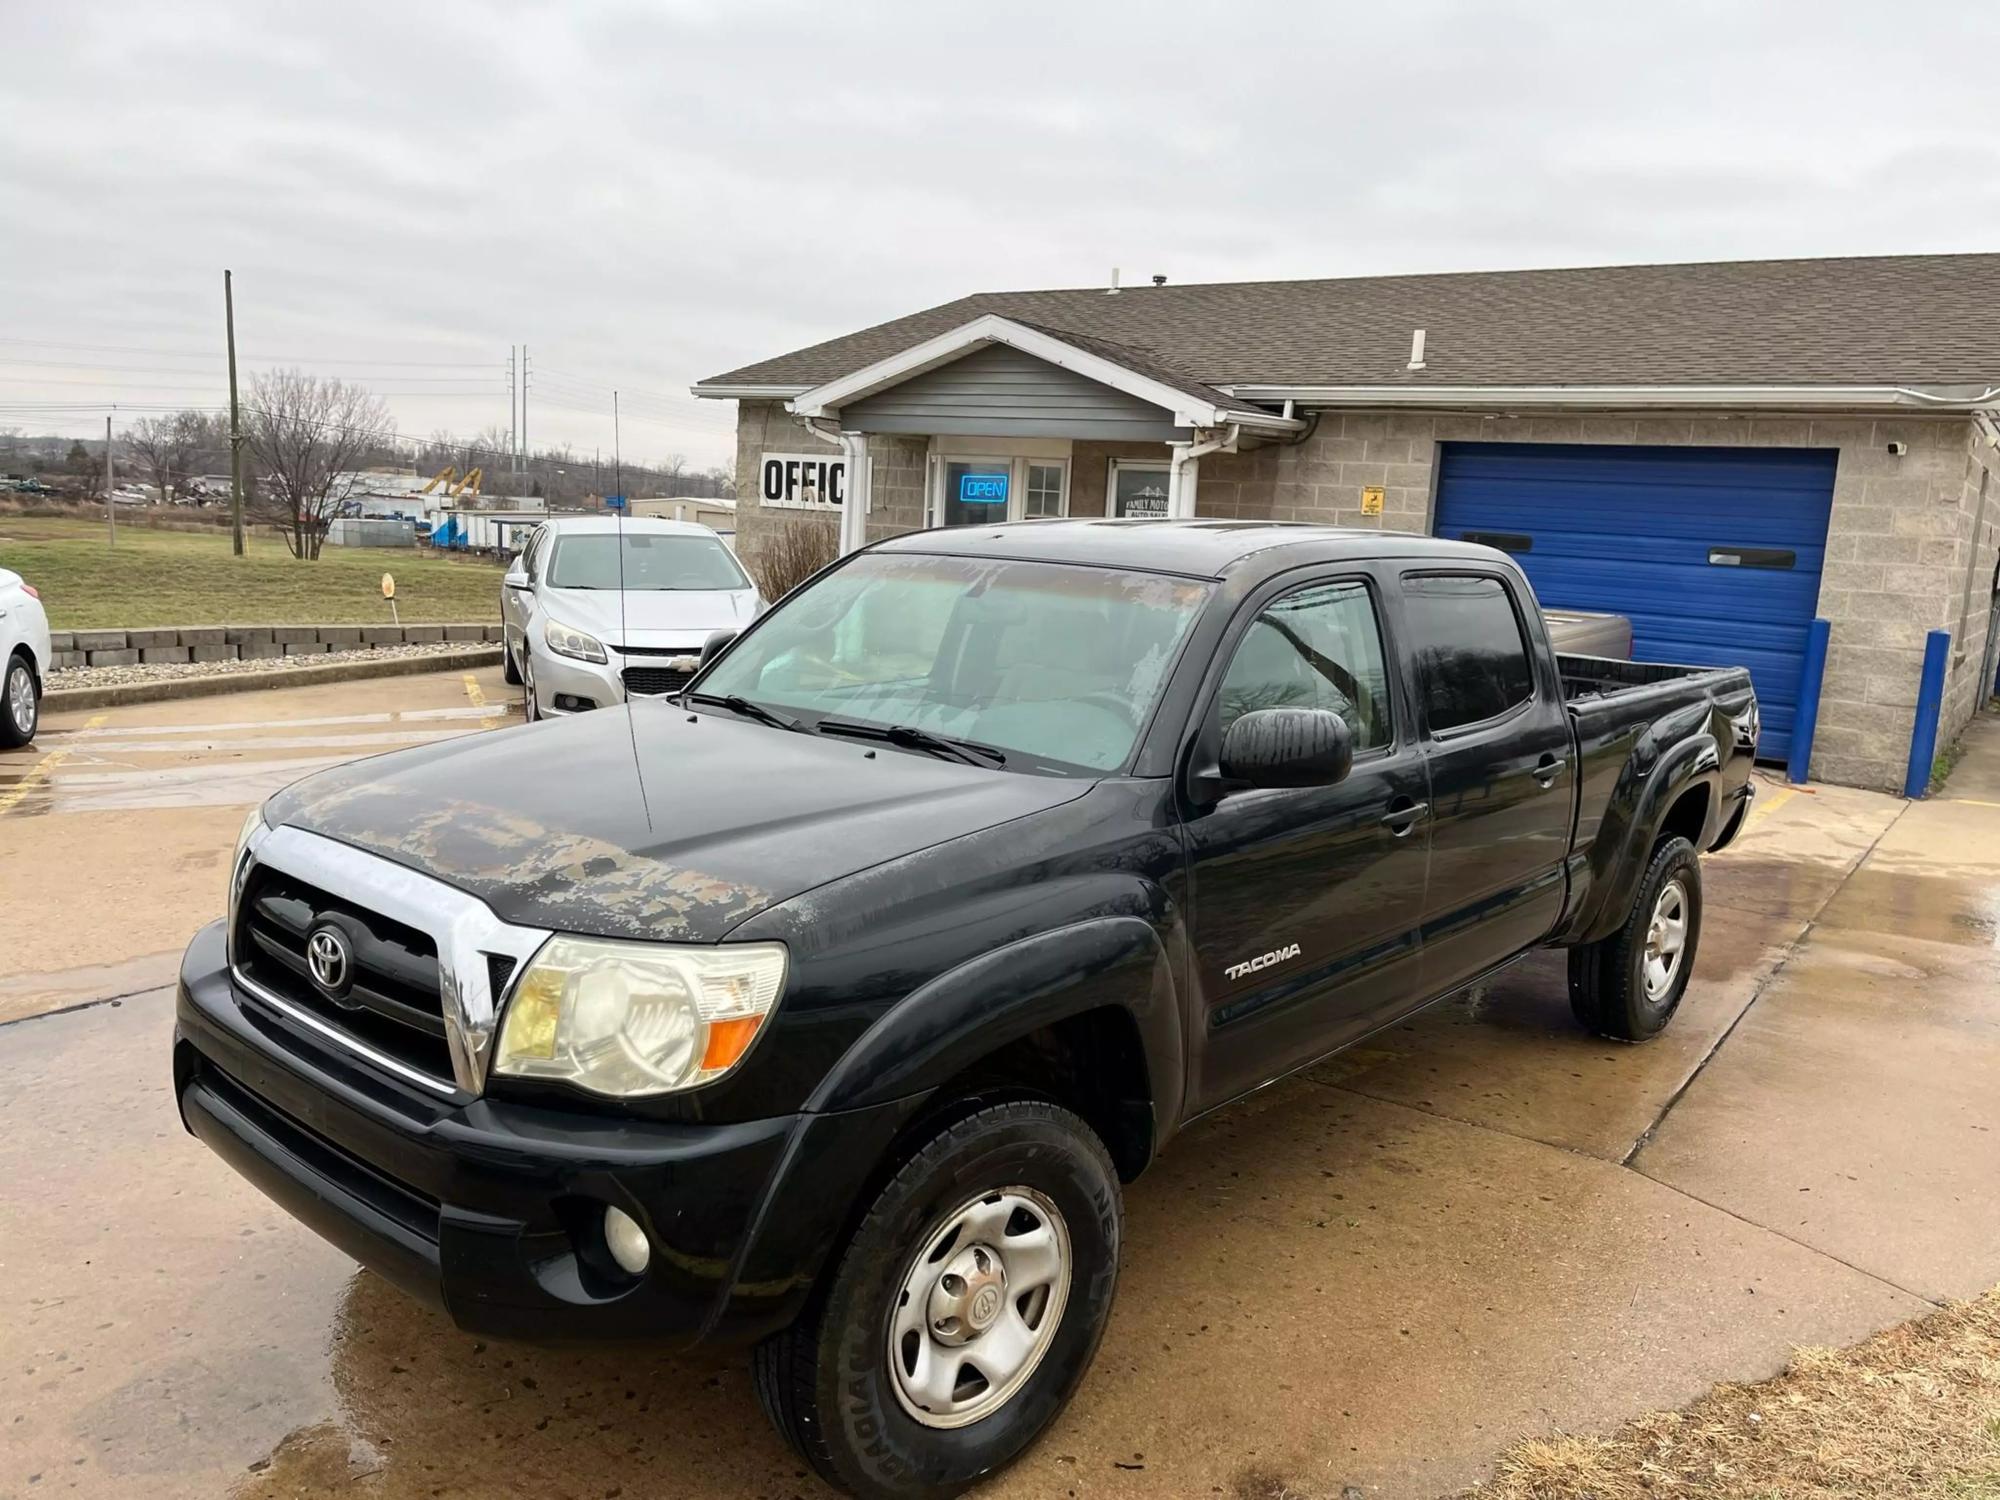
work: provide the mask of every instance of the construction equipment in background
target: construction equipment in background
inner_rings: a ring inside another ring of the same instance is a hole
[[[453,500],[479,495],[484,470],[477,465],[469,469],[462,480],[458,478],[455,468],[448,464],[416,492],[420,495],[428,494],[441,485],[445,487],[446,499]]]

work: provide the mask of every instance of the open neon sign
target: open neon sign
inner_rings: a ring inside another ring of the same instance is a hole
[[[1005,504],[1008,498],[1009,476],[1004,472],[969,472],[959,476],[958,499],[963,504]]]

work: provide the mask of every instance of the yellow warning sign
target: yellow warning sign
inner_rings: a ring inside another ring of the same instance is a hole
[[[1385,501],[1385,488],[1378,486],[1367,486],[1361,490],[1361,513],[1366,516],[1379,516],[1383,514]]]

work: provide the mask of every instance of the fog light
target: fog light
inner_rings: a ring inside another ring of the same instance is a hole
[[[644,1231],[634,1219],[616,1207],[607,1207],[604,1217],[604,1232],[606,1243],[612,1257],[620,1267],[635,1277],[644,1272],[650,1260],[650,1244]]]

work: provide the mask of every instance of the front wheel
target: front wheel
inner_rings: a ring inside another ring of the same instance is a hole
[[[1672,1019],[1687,989],[1698,946],[1702,914],[1701,868],[1692,844],[1676,835],[1657,844],[1625,922],[1617,932],[1597,942],[1572,949],[1569,956],[1569,990],[1573,1012],[1581,1024],[1600,1035],[1616,1040],[1645,1041],[1660,1033]]]
[[[983,1107],[941,1130],[914,1151],[875,1199],[828,1281],[798,1324],[758,1346],[754,1369],[760,1401],[778,1429],[831,1485],[868,1500],[935,1500],[956,1494],[1015,1459],[1056,1417],[1081,1381],[1103,1334],[1115,1288],[1122,1214],[1117,1177],[1103,1145],[1081,1118],[1049,1103],[1021,1100]]]
[[[503,680],[507,685],[518,686],[522,684],[522,676],[511,647],[503,641]]]
[[[525,721],[533,723],[542,717],[532,661],[532,654],[524,645],[521,660],[521,679],[523,687]]]
[[[7,661],[3,684],[0,688],[0,748],[16,748],[27,745],[33,740],[39,721],[40,689],[27,657],[17,652]]]

